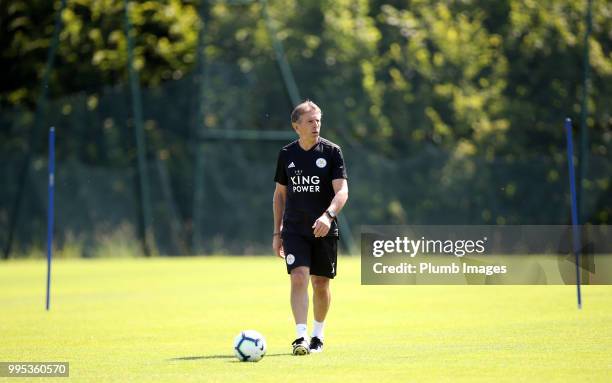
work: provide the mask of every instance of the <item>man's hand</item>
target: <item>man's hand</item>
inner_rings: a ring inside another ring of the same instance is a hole
[[[283,259],[285,258],[284,250],[282,244],[282,240],[280,236],[281,235],[274,235],[273,238],[272,248],[277,256]]]
[[[331,225],[331,221],[329,217],[325,213],[319,217],[315,222],[312,227],[314,229],[313,232],[315,237],[323,237],[327,235],[329,231]]]

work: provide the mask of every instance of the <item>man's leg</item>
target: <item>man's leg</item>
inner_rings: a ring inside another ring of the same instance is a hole
[[[310,273],[312,274],[311,279],[313,290],[313,302],[314,320],[312,336],[309,347],[311,352],[321,352],[323,348],[323,337],[324,323],[331,303],[330,280],[334,278],[336,274],[337,250],[337,238],[333,237],[319,238],[315,243],[315,254],[313,256]]]
[[[307,332],[306,327],[309,301],[308,292],[309,268],[304,266],[300,266],[291,270],[290,279],[291,277],[291,289],[290,298],[291,306],[296,326],[297,339],[293,344],[293,355],[303,355],[309,353],[309,348],[306,340],[307,336]]]
[[[309,271],[308,267],[301,266],[291,270],[291,293],[290,298],[292,311],[296,325],[299,324],[306,324],[307,322],[308,307],[309,303],[308,294],[308,287]]]
[[[314,317],[313,330],[309,348],[311,352],[321,352],[323,348],[323,340],[324,336],[323,332],[324,328],[324,321],[328,312],[331,300],[330,283],[330,279],[326,277],[312,275],[311,279],[313,290],[313,305]]]
[[[313,303],[314,317],[315,321],[320,322],[324,321],[328,312],[331,300],[330,283],[330,279],[326,277],[312,275],[311,277],[311,281],[313,289]]]

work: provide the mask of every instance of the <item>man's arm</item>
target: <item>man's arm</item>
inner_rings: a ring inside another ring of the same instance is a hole
[[[332,181],[332,185],[335,193],[335,195],[329,206],[328,210],[332,210],[336,215],[340,212],[346,203],[348,199],[348,183],[346,179],[336,179]]]
[[[337,215],[342,210],[348,199],[348,184],[346,179],[340,178],[342,179],[333,179],[332,184],[335,194],[327,210],[332,210]],[[331,220],[325,212],[315,221],[312,227],[315,237],[322,237],[327,235],[331,225]]]
[[[274,219],[273,238],[273,242],[272,246],[275,253],[278,257],[284,258],[284,255],[280,233],[282,229],[282,220],[285,207],[287,191],[287,187],[277,182],[276,185],[273,197],[273,211]]]

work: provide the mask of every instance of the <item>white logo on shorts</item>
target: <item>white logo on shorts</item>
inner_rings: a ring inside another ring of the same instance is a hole
[[[325,167],[327,163],[325,159],[323,158],[319,158],[316,160],[316,164],[319,168],[323,168]]]
[[[292,265],[295,261],[295,258],[293,254],[287,254],[286,258],[286,262],[288,265]]]

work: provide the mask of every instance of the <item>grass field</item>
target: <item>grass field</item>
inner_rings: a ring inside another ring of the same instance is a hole
[[[70,380],[100,382],[120,381],[277,382],[427,381],[512,382],[520,381],[571,382],[609,381],[612,374],[612,286],[584,286],[584,309],[576,310],[574,286],[360,286],[359,258],[341,258],[339,276],[333,283],[332,308],[327,322],[325,351],[321,354],[298,357],[290,356],[290,343],[294,337],[294,327],[288,304],[288,281],[282,261],[271,257],[199,257],[187,258],[60,260],[54,263],[52,311],[44,312],[45,262],[29,260],[0,263],[0,361],[70,361]],[[267,338],[268,354],[260,363],[239,363],[232,357],[232,339],[241,330],[250,328],[261,331]],[[63,377],[43,380],[67,381]]]

